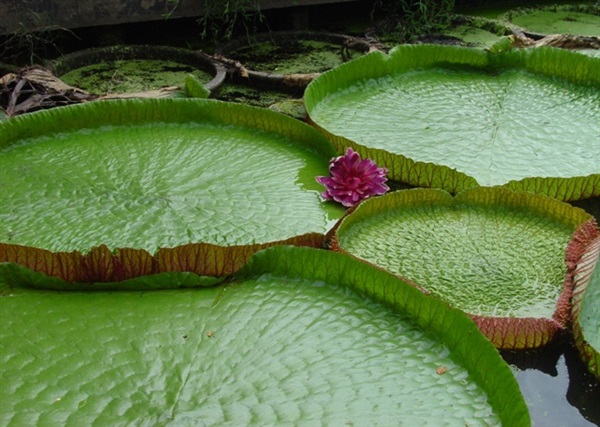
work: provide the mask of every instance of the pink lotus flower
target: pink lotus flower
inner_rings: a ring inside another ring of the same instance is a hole
[[[377,167],[376,163],[369,159],[361,159],[358,153],[349,148],[345,155],[334,158],[330,161],[329,167],[330,177],[322,176],[316,177],[316,181],[323,185],[327,190],[321,194],[326,200],[333,200],[340,203],[345,207],[349,207],[353,206],[362,200],[375,195],[381,195],[388,191],[389,187],[385,183],[387,180],[387,169]]]

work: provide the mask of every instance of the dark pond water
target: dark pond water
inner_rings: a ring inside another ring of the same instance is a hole
[[[501,352],[504,359],[512,367],[529,407],[534,426],[539,427],[571,427],[600,426],[600,382],[590,374],[568,337],[564,337],[553,344],[537,351],[515,352]],[[600,198],[597,197],[578,202],[571,203],[595,216],[596,220],[600,220]]]
[[[575,427],[600,426],[600,384],[589,372],[571,343],[566,338],[543,349],[531,351],[512,352],[508,351],[502,352],[503,359],[511,366],[527,402],[534,427]]]

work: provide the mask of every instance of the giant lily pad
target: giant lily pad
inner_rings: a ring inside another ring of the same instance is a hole
[[[591,372],[600,380],[600,265],[598,261],[600,256],[600,237],[596,228],[581,231],[569,248],[569,258],[576,266],[573,272],[574,289],[573,290],[571,319],[576,346]]]
[[[454,192],[477,185],[505,185],[549,195],[565,201],[600,195],[600,146],[598,142],[600,131],[600,60],[559,49],[510,50],[495,54],[478,50],[449,46],[414,45],[397,47],[388,54],[375,52],[338,67],[315,80],[307,89],[305,100],[309,117],[342,152],[349,145],[364,156],[373,158],[378,164],[389,169],[391,178],[417,186],[442,188]]]
[[[548,343],[557,331],[566,328],[569,312],[570,287],[566,286],[568,273],[565,261],[566,248],[574,232],[593,220],[590,215],[580,209],[544,196],[514,192],[508,189],[478,187],[458,194],[455,198],[445,191],[430,189],[406,190],[367,200],[341,220],[332,233],[331,248],[348,253],[382,267],[391,272],[407,278],[472,316],[485,334],[498,348],[534,348]]]
[[[321,187],[313,177],[327,172],[329,158],[335,154],[333,147],[312,128],[288,117],[266,110],[208,100],[164,99],[116,101],[88,104],[41,112],[4,121],[0,125],[0,242],[9,245],[19,245],[57,252],[86,251],[102,244],[112,250],[122,247],[155,251],[161,247],[171,247],[200,242],[225,246],[256,244],[287,239],[307,233],[325,233],[343,213],[343,209],[322,203],[320,196]]]
[[[507,20],[520,31],[535,35],[556,34],[569,34],[587,36],[600,36],[600,5],[582,5],[555,5],[519,8],[513,9],[500,16],[500,19]]]
[[[329,425],[413,425],[444,420],[445,425],[530,425],[529,414],[515,379],[496,351],[464,314],[413,288],[392,275],[342,255],[321,250],[280,246],[258,253],[233,281],[217,287],[153,292],[54,292],[1,285],[0,312],[4,327],[0,328],[1,361],[0,418],[3,426],[40,425],[113,425],[117,424],[194,426],[199,425],[294,425],[322,423]]]

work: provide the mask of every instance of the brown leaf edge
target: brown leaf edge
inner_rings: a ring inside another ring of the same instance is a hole
[[[590,371],[596,378],[600,380],[600,355],[599,351],[588,344],[584,337],[582,328],[578,320],[585,293],[591,280],[592,274],[595,268],[600,268],[600,232],[598,228],[590,228],[577,233],[567,251],[567,261],[570,267],[570,274],[569,278],[572,291],[569,320],[576,348]]]
[[[493,317],[479,316],[466,313],[476,324],[481,332],[489,339],[496,348],[505,350],[512,349],[531,349],[540,347],[549,343],[556,334],[565,328],[553,319],[523,318]],[[383,269],[382,268],[355,256],[340,247],[337,239],[337,235],[329,234],[325,244],[326,248],[333,251],[339,252],[356,259],[361,262],[370,264],[379,269]],[[412,281],[399,275],[396,275],[404,281],[416,287],[426,294],[431,294],[427,289]]]
[[[552,318],[521,318],[481,316],[466,313],[477,325],[479,329],[492,343],[495,347],[501,350],[514,350],[539,348],[548,344],[560,333],[567,330],[570,322],[571,304],[573,293],[573,277],[577,261],[588,245],[589,241],[600,234],[596,221],[592,218],[581,225],[573,234],[566,248],[565,262],[567,266],[567,271],[563,285],[563,290],[558,298]],[[326,249],[342,253],[365,263],[373,264],[354,256],[342,248],[339,244],[337,231],[345,218],[353,212],[358,206],[349,209],[345,214],[326,235],[324,245]],[[430,293],[425,288],[404,277],[398,276],[403,280],[413,285],[425,293]],[[596,355],[596,366],[598,366],[598,355]]]
[[[541,347],[551,342],[557,334],[569,330],[572,307],[573,287],[573,279],[576,273],[577,261],[590,242],[600,233],[596,222],[593,218],[581,224],[573,234],[566,248],[565,259],[567,269],[562,291],[558,298],[552,318],[523,318],[489,317],[470,315],[481,331],[497,348],[507,350],[530,349]]]
[[[552,318],[521,318],[499,317],[490,317],[474,315],[467,313],[477,325],[482,333],[490,340],[495,347],[501,350],[514,350],[533,349],[545,346],[551,342],[559,332],[565,331],[565,327]]]
[[[324,242],[324,235],[319,233],[308,233],[278,241],[258,244],[223,246],[206,243],[192,243],[170,248],[161,248],[153,255],[143,249],[119,248],[112,251],[105,245],[94,247],[84,255],[80,251],[66,252],[57,252],[28,246],[0,243],[0,263],[16,263],[33,271],[61,279],[69,283],[103,283],[118,282],[144,276],[169,272],[190,272],[202,276],[224,277],[232,274],[242,267],[253,254],[263,249],[277,245],[288,245],[321,248]]]

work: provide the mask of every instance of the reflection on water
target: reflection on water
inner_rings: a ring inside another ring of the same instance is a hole
[[[600,384],[588,371],[586,367],[580,359],[576,350],[569,341],[565,339],[542,349],[525,351],[505,351],[501,353],[506,362],[510,364],[518,381],[530,411],[534,427],[575,427],[600,426]]]

